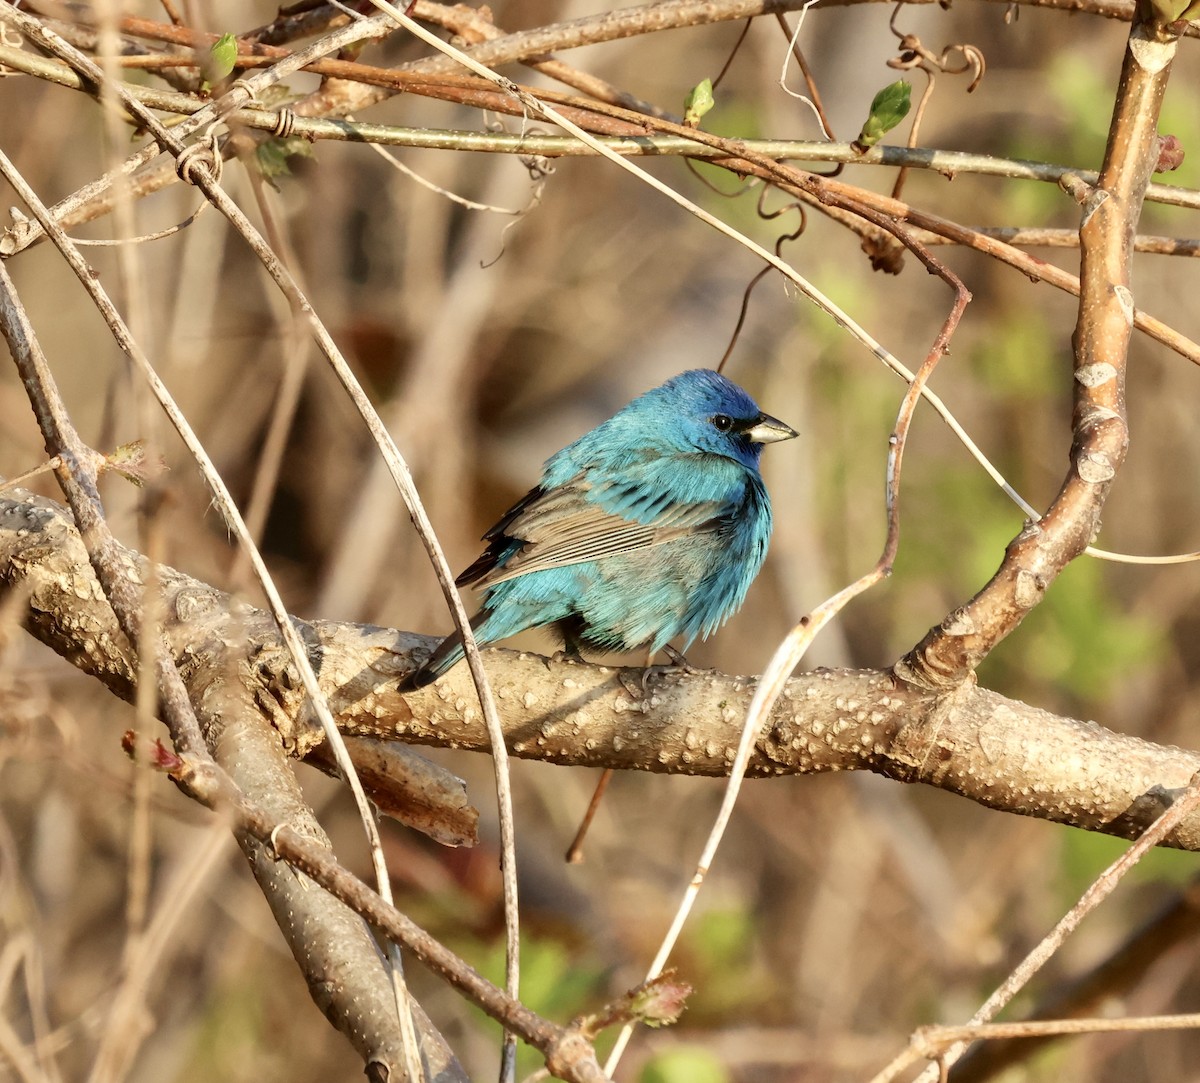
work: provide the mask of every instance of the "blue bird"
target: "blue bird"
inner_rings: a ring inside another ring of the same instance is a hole
[[[520,500],[484,536],[488,548],[455,580],[459,586],[473,585],[486,592],[471,628],[482,647],[534,627],[555,625],[571,651],[587,646],[604,651],[624,651],[648,645],[655,652],[679,636],[684,650],[699,636],[707,637],[738,609],[764,560],[772,527],[770,502],[758,468],[762,445],[798,436],[791,427],[762,412],[747,392],[713,370],[686,371],[644,394],[547,461],[539,484]],[[435,681],[464,655],[456,632],[443,640],[425,663],[408,678],[407,687],[418,688]]]

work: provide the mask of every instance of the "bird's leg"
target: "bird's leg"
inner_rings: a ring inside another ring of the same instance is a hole
[[[670,666],[651,667],[655,668],[673,668],[681,670],[685,673],[692,675],[714,672],[713,670],[695,667],[690,664],[682,653],[668,643],[662,649],[668,656],[670,660]]]
[[[562,655],[564,659],[577,663],[586,664],[587,661],[582,652],[581,645],[577,640],[570,638],[564,644]]]
[[[642,700],[647,697],[648,691],[646,683],[649,675],[654,668],[659,668],[649,665],[649,658],[642,668],[641,676],[635,682],[627,678],[624,669],[617,669],[617,678],[620,684],[634,700]]]
[[[675,648],[670,643],[666,643],[662,649],[669,657],[673,665],[685,668],[693,672],[699,672],[691,668],[682,652]]]
[[[563,659],[582,664],[586,664],[586,659],[582,653],[583,643],[580,624],[578,618],[567,618],[556,623],[554,627],[563,642],[563,648],[560,653]]]

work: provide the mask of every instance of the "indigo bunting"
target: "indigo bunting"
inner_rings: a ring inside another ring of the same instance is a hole
[[[585,645],[607,652],[647,646],[656,651],[678,636],[684,651],[697,636],[707,637],[740,606],[765,557],[772,526],[770,502],[758,468],[762,445],[798,436],[792,428],[763,412],[745,391],[713,370],[686,371],[643,395],[547,461],[539,484],[519,501],[483,536],[488,548],[455,581],[486,591],[471,628],[482,647],[533,627],[555,625],[573,652]],[[412,689],[431,683],[463,657],[461,642],[456,632],[445,638],[406,684]]]

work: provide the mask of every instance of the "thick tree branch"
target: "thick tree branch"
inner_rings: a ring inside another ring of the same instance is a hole
[[[793,678],[751,760],[750,774],[759,777],[859,769],[940,787],[989,807],[1132,838],[1163,810],[1200,767],[1200,753],[1145,742],[1085,721],[1063,718],[968,684],[939,695],[903,686],[888,671],[818,671]],[[515,755],[549,762],[711,776],[726,775],[754,684],[744,677],[659,669],[649,672],[642,692],[641,672],[493,650],[487,655],[509,748]],[[315,622],[303,628],[340,727],[354,735],[486,752],[489,742],[464,670],[456,670],[432,688],[402,697],[395,688],[430,641],[411,633],[335,622]],[[0,500],[0,584],[28,596],[27,624],[34,635],[126,699],[134,688],[133,659],[112,632],[112,619],[66,511],[49,501]],[[231,648],[247,660],[237,675],[296,756],[314,752],[322,735],[304,713],[304,697],[269,618],[232,602],[228,595],[170,568],[161,568],[167,638],[189,688],[213,673],[228,674]],[[1200,820],[1189,820],[1168,841],[1178,848],[1200,849]]]
[[[1022,622],[1066,565],[1082,553],[1099,531],[1101,511],[1128,449],[1125,383],[1135,308],[1131,273],[1133,242],[1146,188],[1158,161],[1157,124],[1178,40],[1178,25],[1160,27],[1139,20],[1131,28],[1103,165],[1095,187],[1077,179],[1063,185],[1082,205],[1080,301],[1075,329],[1072,434],[1069,470],[1055,499],[1041,519],[1029,523],[1010,543],[998,572],[967,604],[954,611],[895,667],[899,677],[928,688],[950,687],[968,678],[996,645]]]
[[[401,1068],[406,1062],[391,977],[363,919],[333,894],[313,889],[254,834],[237,825],[234,832],[313,997],[332,1025],[350,1039],[367,1066],[386,1078],[407,1077]],[[332,854],[331,844],[305,800],[278,739],[253,701],[252,690],[219,669],[197,670],[190,690],[218,763],[242,792],[256,795],[258,808]],[[466,1083],[468,1077],[437,1029],[414,1001],[410,1000],[425,1078],[436,1083]]]

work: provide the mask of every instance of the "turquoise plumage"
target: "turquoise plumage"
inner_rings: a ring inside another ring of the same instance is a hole
[[[762,412],[747,392],[712,370],[686,371],[645,394],[548,460],[540,482],[484,535],[488,547],[456,582],[484,589],[482,605],[471,625],[480,644],[485,646],[532,627],[555,625],[570,648],[623,651],[646,646],[656,651],[678,637],[684,650],[698,637],[707,637],[739,608],[765,557],[772,527],[771,505],[757,465],[763,444],[796,437],[792,428]],[[435,680],[463,656],[459,636],[451,634],[409,679],[409,687],[420,687]]]

